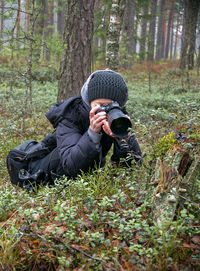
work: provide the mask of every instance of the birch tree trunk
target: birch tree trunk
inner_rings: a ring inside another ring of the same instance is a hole
[[[81,1],[73,0],[66,1],[67,6],[64,35],[64,40],[65,48],[64,52],[63,57],[60,64],[60,76],[58,86],[58,101],[62,101],[67,98],[71,96],[78,95],[83,84],[91,72],[91,50],[93,34],[94,16],[94,4],[95,0],[83,0]]]
[[[119,60],[118,56],[119,48],[119,43],[120,33],[122,26],[122,20],[125,8],[125,0],[113,0],[112,3],[110,14],[110,18],[108,30],[107,34],[106,53],[106,65],[109,69],[117,71],[118,70]]]

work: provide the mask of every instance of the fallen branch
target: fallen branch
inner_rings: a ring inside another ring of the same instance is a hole
[[[88,257],[89,258],[90,258],[96,261],[100,261],[101,263],[101,259],[95,258],[90,255],[87,253],[78,248],[75,247],[69,244],[67,245],[72,249],[73,249],[82,254]],[[115,271],[118,271],[115,269],[110,267],[105,263],[102,262],[102,264],[103,268]]]
[[[68,245],[71,249],[75,250],[84,255],[91,259],[98,261],[100,261],[100,259],[96,258],[95,258],[82,250],[69,244]]]
[[[93,260],[101,262],[103,268],[106,270],[108,270],[117,271],[117,270],[107,265],[106,263],[100,261],[102,260],[98,258],[96,258],[94,257],[82,250],[78,248],[73,246],[74,245],[70,245],[68,242],[67,246],[72,249],[80,253],[89,258]],[[63,241],[59,239],[54,237],[53,239],[54,239],[59,242],[66,246],[66,243]]]
[[[200,161],[200,154],[198,158],[199,159],[197,159],[193,168],[186,182],[186,183],[190,183],[189,182],[194,172]]]

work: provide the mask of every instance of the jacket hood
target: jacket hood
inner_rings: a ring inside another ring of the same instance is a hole
[[[62,120],[66,114],[67,110],[68,112],[69,107],[74,101],[78,99],[79,101],[81,100],[81,96],[75,96],[68,99],[63,102],[59,102],[53,105],[50,109],[45,115],[55,129],[57,127],[60,121],[62,121]]]

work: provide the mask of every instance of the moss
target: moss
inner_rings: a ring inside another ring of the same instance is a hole
[[[196,131],[190,135],[190,139],[195,141],[196,144],[199,144],[200,142],[200,130],[198,131]]]
[[[177,143],[177,140],[176,140],[174,132],[171,132],[159,140],[158,144],[156,146],[156,156],[158,157],[162,157],[167,151],[171,149],[173,145]]]

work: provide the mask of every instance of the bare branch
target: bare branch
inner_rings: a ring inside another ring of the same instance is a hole
[[[11,7],[6,7],[0,6],[0,8],[6,9],[9,10],[13,10],[27,14],[31,15],[32,17],[33,14],[22,10],[20,9],[15,8]]]

